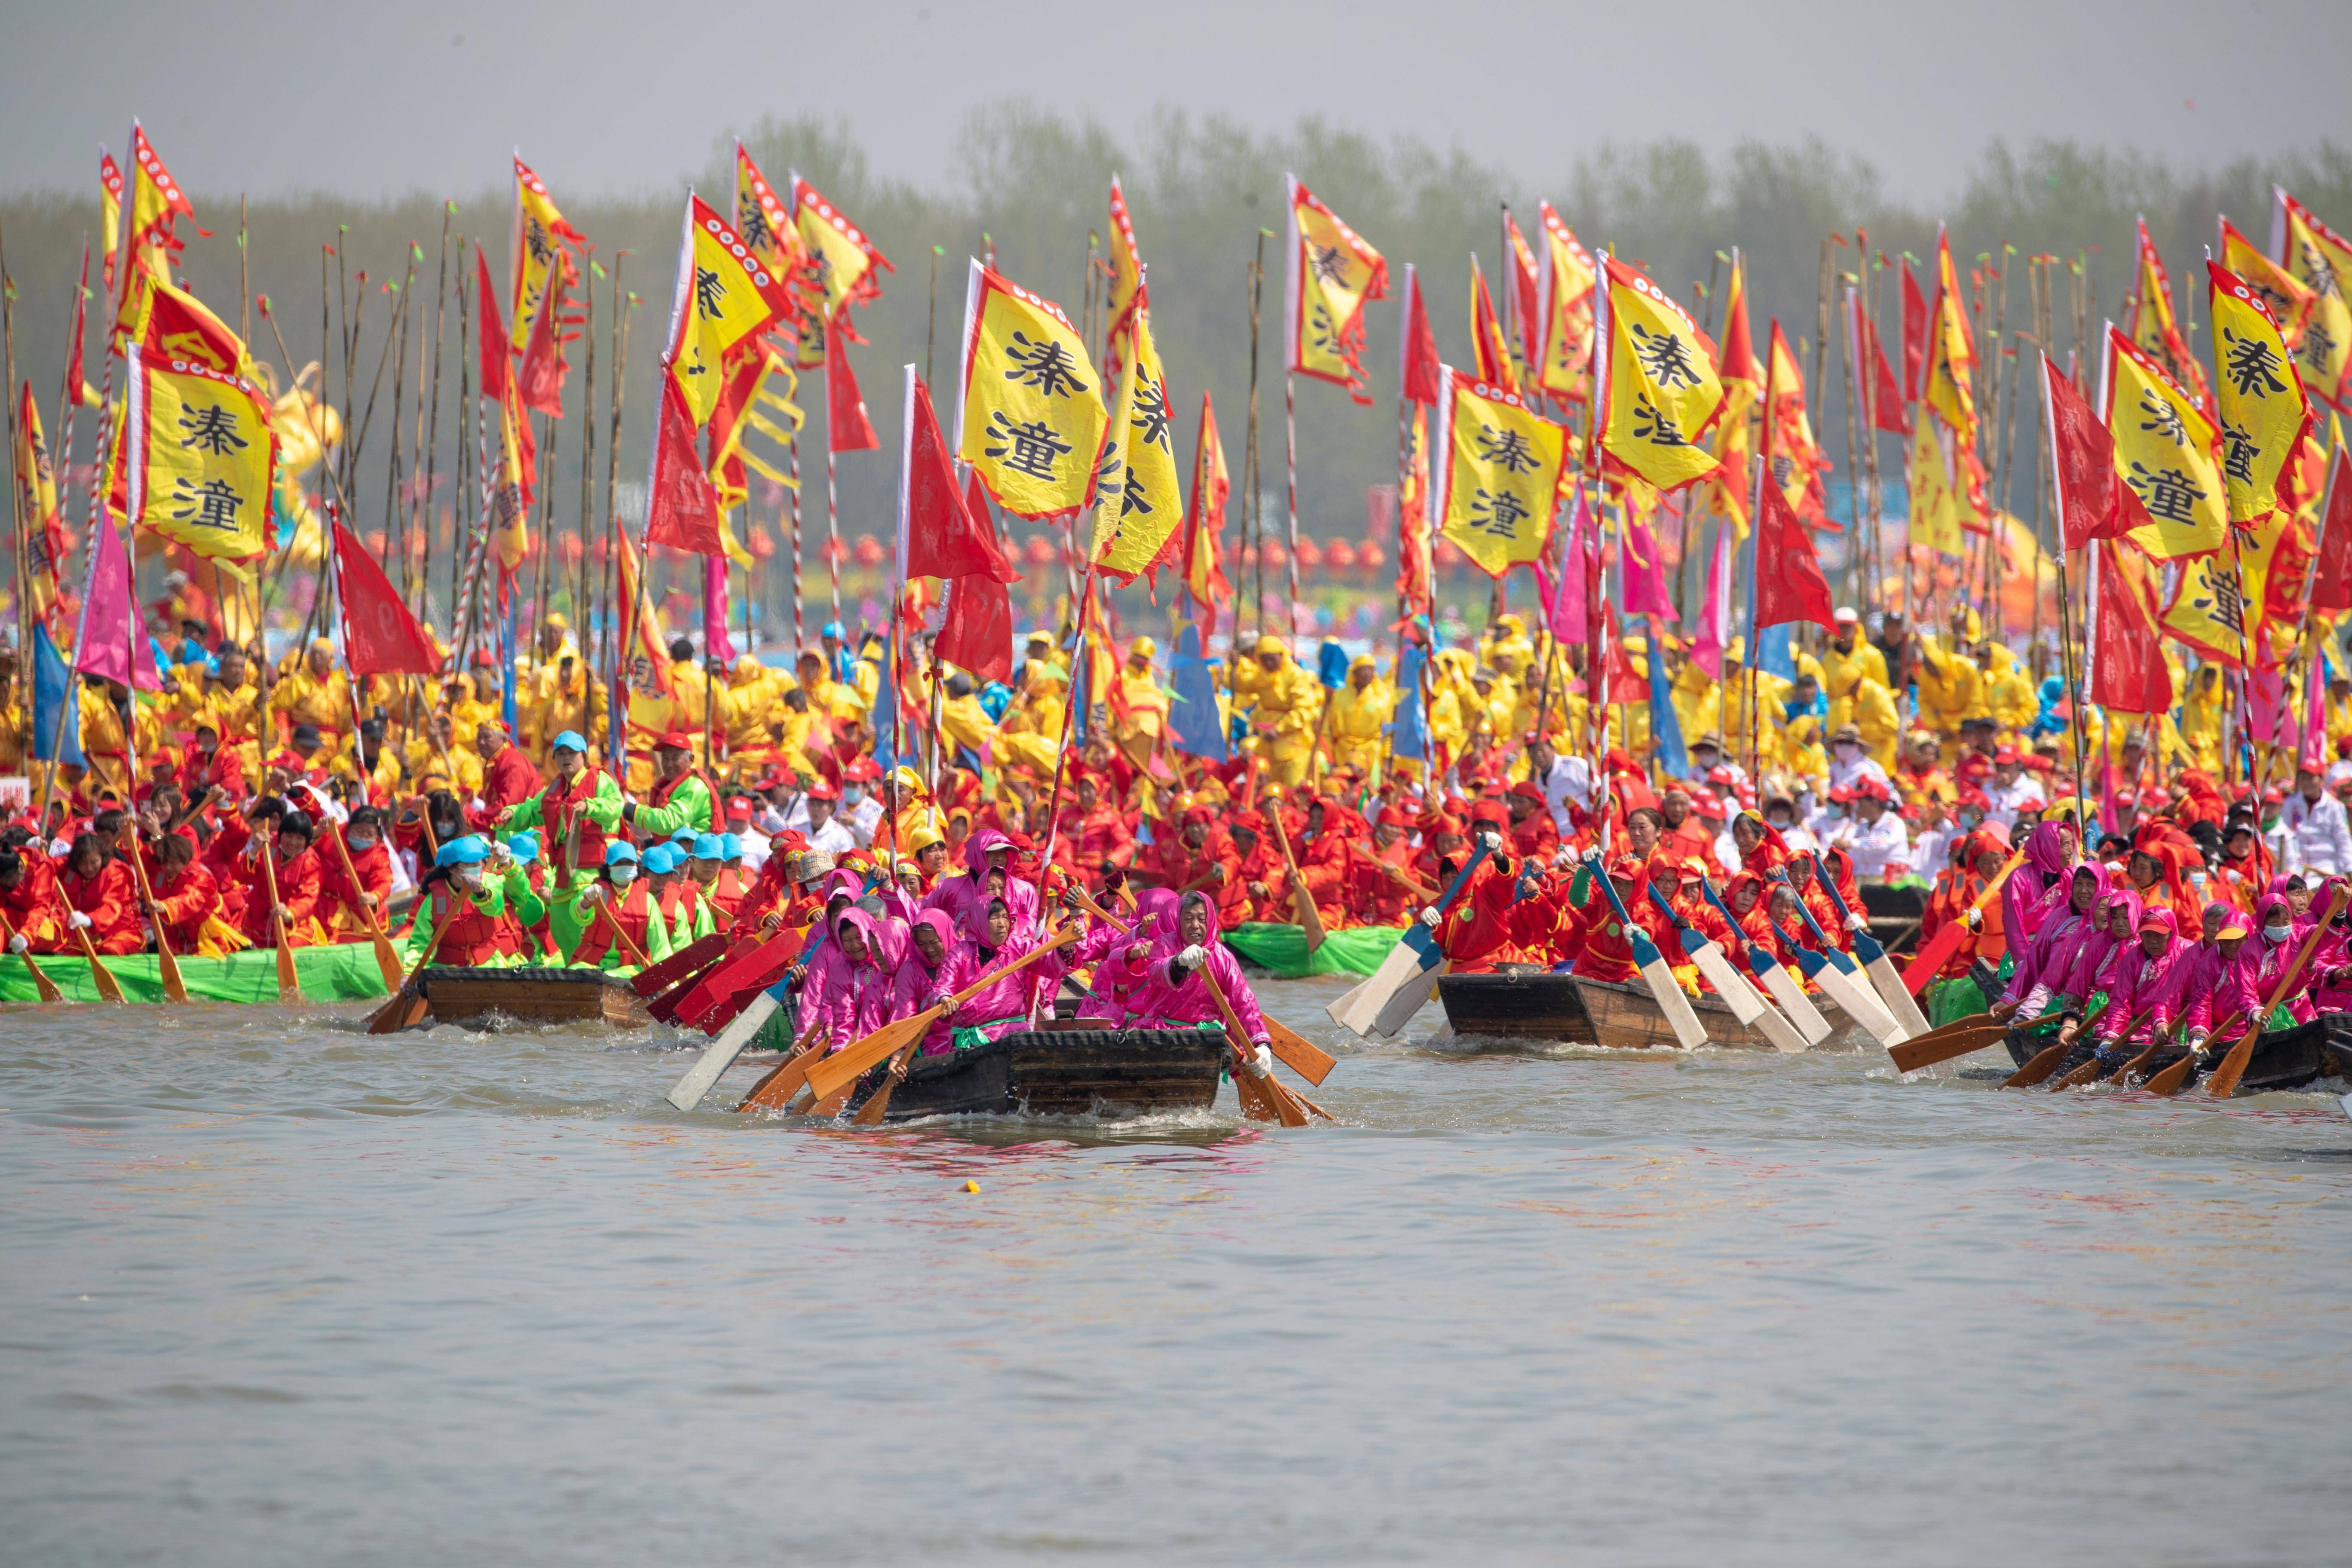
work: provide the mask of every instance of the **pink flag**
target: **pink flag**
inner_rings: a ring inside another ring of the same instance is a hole
[[[128,552],[110,521],[100,523],[93,538],[76,666],[77,671],[94,674],[145,690],[161,690],[161,680],[148,637],[139,623],[132,593]]]
[[[1665,586],[1658,539],[1648,517],[1637,515],[1629,505],[1626,510],[1623,562],[1623,611],[1628,614],[1647,614],[1669,621],[1677,617]]]
[[[718,658],[730,667],[734,663],[737,654],[728,633],[729,600],[729,562],[724,556],[705,556],[704,590],[704,609],[708,656]]]
[[[1692,657],[1711,679],[1723,679],[1723,659],[1728,647],[1727,635],[1730,624],[1731,528],[1727,521],[1718,525],[1702,597],[1699,619]]]
[[[2301,750],[2301,765],[2324,775],[2328,766],[2326,719],[2325,658],[2314,649],[2310,656],[2305,692],[2305,726]]]
[[[1562,575],[1548,610],[1548,626],[1553,637],[1568,646],[1582,643],[1591,636],[1587,612],[1587,563],[1584,545],[1591,531],[1590,510],[1580,489],[1565,544]]]

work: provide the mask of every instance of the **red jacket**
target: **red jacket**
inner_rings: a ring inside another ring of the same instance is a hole
[[[382,839],[363,852],[352,854],[350,859],[360,879],[356,889],[344,870],[343,855],[333,844],[322,843],[312,852],[319,862],[320,887],[318,913],[331,936],[340,936],[345,929],[364,932],[371,925],[370,916],[358,902],[359,892],[372,893],[377,900],[373,913],[374,924],[383,922],[392,883],[390,850]],[[341,828],[322,826],[321,831],[341,834]]]
[[[636,953],[648,953],[646,932],[650,910],[644,879],[633,879],[615,904],[612,884],[599,881],[606,895],[593,906],[595,912],[589,921],[572,956],[573,963],[601,966],[608,952],[619,945],[622,963],[635,964],[628,946],[616,942],[613,926],[616,919],[623,932],[634,942]]]
[[[35,842],[22,847],[18,852],[24,873],[14,889],[0,892],[0,911],[14,932],[25,936],[31,950],[47,953],[61,950],[66,907],[58,891],[58,863]]]
[[[290,918],[285,935],[289,946],[302,945],[307,925],[319,911],[322,879],[319,854],[314,844],[290,860],[276,863],[275,875],[278,900],[286,906]],[[232,862],[233,873],[247,890],[240,928],[256,946],[275,946],[276,939],[271,915],[269,869],[257,851],[249,862],[241,858]]]
[[[200,863],[191,862],[173,881],[162,880],[158,872],[151,872],[151,885],[161,916],[161,931],[176,956],[194,952],[206,922],[223,909],[220,887],[211,872]]]
[[[536,796],[544,786],[540,772],[520,747],[509,743],[486,766],[482,794],[484,806],[474,816],[477,827],[486,832],[493,828],[499,812]]]
[[[58,875],[58,890],[68,908],[89,916],[91,922],[88,935],[100,952],[121,954],[139,952],[145,943],[137,903],[135,874],[125,861],[110,858],[94,878],[83,879],[68,867]],[[79,941],[66,932],[58,945],[68,951],[79,951]]]

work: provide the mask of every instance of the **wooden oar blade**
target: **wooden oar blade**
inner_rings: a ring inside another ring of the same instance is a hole
[[[189,1004],[189,997],[176,957],[159,937],[158,951],[159,965],[163,988],[167,1000],[174,1004],[184,1005]]]
[[[1883,949],[1879,949],[1874,956],[1866,960],[1864,968],[1874,992],[1906,1038],[1927,1033],[1930,1026],[1926,1016]]]
[[[1371,976],[1326,1009],[1333,1021],[1359,1035],[1368,1037],[1376,1031],[1377,1023],[1399,992],[1444,961],[1425,927],[1408,927]]]
[[[1706,1044],[1707,1037],[1671,967],[1652,948],[1650,963],[1641,965],[1640,971],[1662,1013],[1684,1050],[1694,1050]]]
[[[776,998],[763,992],[728,1026],[666,1098],[677,1110],[691,1112],[712,1086],[781,1005]]]
[[[643,969],[627,982],[640,997],[651,998],[667,990],[679,978],[701,968],[726,952],[730,940],[724,934],[714,932]]]
[[[821,1102],[851,1084],[866,1070],[904,1046],[920,1038],[938,1016],[940,1010],[933,1007],[887,1026],[820,1060],[808,1070],[808,1085]]]
[[[2006,1024],[1990,1023],[1957,1030],[1944,1029],[1927,1037],[1905,1040],[1888,1047],[1888,1053],[1897,1071],[1906,1074],[1999,1044],[2008,1032]]]
[[[2178,1095],[2186,1085],[2188,1078],[2196,1067],[2198,1058],[2193,1051],[2184,1051],[2181,1057],[2151,1078],[2144,1087],[2150,1093],[2162,1099]]]
[[[2071,1047],[2063,1044],[2053,1044],[2037,1054],[2002,1083],[2001,1088],[2030,1088],[2042,1083],[2056,1069]]]
[[[1810,1048],[1828,1038],[1832,1029],[1795,978],[1782,966],[1767,959],[1759,967],[1751,963],[1759,982]]]
[[[2210,1098],[2225,1100],[2234,1097],[2250,1061],[2254,1047],[2263,1031],[2262,1021],[2258,1020],[2247,1029],[2206,1080],[2206,1091]]]
[[[1450,962],[1441,957],[1433,966],[1412,973],[1391,994],[1371,1021],[1370,1033],[1384,1038],[1392,1037],[1421,1010],[1435,989],[1438,981],[1450,971]]]
[[[1714,943],[1703,941],[1696,947],[1685,943],[1685,949],[1701,975],[1725,1002],[1741,1025],[1754,1025],[1766,1010],[1766,1004],[1755,989],[1742,981]]]
[[[404,971],[395,949],[383,931],[379,928],[371,931],[374,951],[380,972],[388,990],[396,988],[403,982]]]
[[[1336,1066],[1337,1059],[1280,1021],[1268,1017],[1265,1020],[1268,1030],[1270,1047],[1278,1059],[1318,1088]]]

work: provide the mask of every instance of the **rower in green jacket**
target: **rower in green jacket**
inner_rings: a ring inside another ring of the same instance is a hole
[[[672,730],[655,742],[653,753],[655,778],[648,803],[629,803],[623,807],[621,816],[636,829],[641,841],[669,837],[681,828],[690,828],[698,834],[711,831],[715,817],[713,795],[709,786],[692,767],[692,742],[685,733]]]
[[[579,732],[566,730],[554,738],[551,753],[557,780],[540,794],[506,810],[499,825],[509,833],[537,828],[546,842],[546,882],[550,928],[559,948],[568,952],[577,944],[586,923],[578,899],[604,865],[607,837],[618,834],[625,803],[618,783],[606,772],[586,763],[587,742]]]

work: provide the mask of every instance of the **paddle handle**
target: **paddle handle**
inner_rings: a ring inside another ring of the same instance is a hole
[[[2233,1095],[2251,1058],[2252,1048],[2267,1024],[2269,1018],[2298,982],[2321,942],[2352,895],[2352,889],[2340,880],[2332,890],[2327,909],[2286,970],[2283,971],[2258,1015],[2250,1020],[2248,1028],[2208,1082],[2208,1093],[2217,1099]]]
[[[162,921],[159,910],[155,923],[155,938],[161,975],[167,999],[184,1005],[188,999],[184,982]],[[135,836],[128,854],[142,901],[152,908],[156,904],[151,882],[146,873]],[[126,832],[131,826],[126,822]]]
[[[364,892],[341,831],[338,827],[332,834],[347,879],[350,882],[355,895]],[[366,905],[361,904],[359,908],[363,921],[369,929],[372,937],[382,938],[386,934],[374,914]]]
[[[53,1003],[63,1000],[63,993],[37,964],[28,950],[20,956],[35,980],[37,994],[43,1003]],[[0,949],[12,943],[16,933],[4,914],[0,914]]]
[[[1074,923],[1036,949],[984,974],[966,988],[950,997],[944,1006],[952,1009],[1013,973],[1072,942],[1082,933]]]

